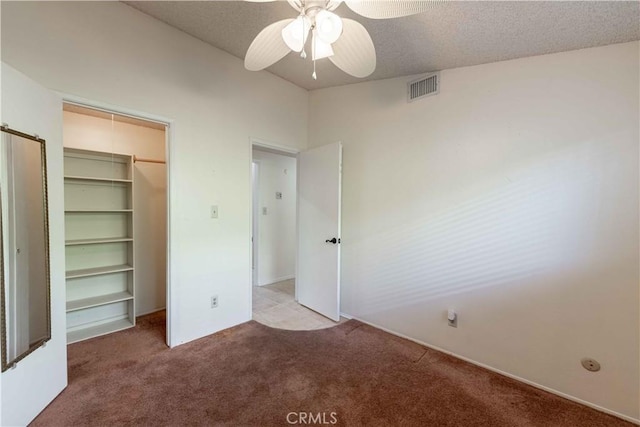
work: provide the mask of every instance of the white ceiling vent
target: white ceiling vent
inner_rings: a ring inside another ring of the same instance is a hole
[[[410,102],[429,96],[438,94],[440,85],[439,78],[439,73],[432,73],[415,80],[413,80],[407,83],[407,100]]]

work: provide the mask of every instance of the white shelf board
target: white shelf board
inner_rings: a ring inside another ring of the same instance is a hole
[[[125,291],[116,293],[103,295],[82,299],[77,300],[67,301],[66,308],[67,312],[69,312],[84,309],[98,306],[117,302],[126,301],[134,298],[131,293]]]
[[[119,319],[114,321],[71,331],[67,332],[67,343],[69,344],[85,340],[91,338],[130,328],[134,326],[128,319]]]
[[[112,273],[128,271],[132,271],[133,267],[129,265],[117,265],[113,266],[100,267],[84,269],[67,271],[66,274],[66,278],[69,279],[84,277],[100,275]]]
[[[86,149],[64,147],[64,152],[65,156],[76,158],[83,160],[97,160],[111,162],[118,160],[121,163],[128,163],[132,162],[132,155],[123,153],[99,151]]]
[[[130,183],[134,182],[129,179],[109,178],[105,178],[85,176],[77,176],[65,175],[64,178],[66,180],[88,181],[107,182]]]
[[[107,209],[74,209],[70,210],[65,210],[65,213],[130,213],[134,211],[131,209],[117,209],[113,210]]]
[[[133,238],[127,237],[123,237],[121,238],[107,238],[85,239],[67,240],[65,243],[66,246],[83,245],[113,243],[129,242],[133,241]]]

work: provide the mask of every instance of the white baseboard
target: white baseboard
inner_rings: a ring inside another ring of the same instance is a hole
[[[270,279],[263,283],[259,283],[258,286],[266,286],[274,284],[283,281],[293,279],[295,278],[295,275],[289,275],[280,277],[276,278]]]
[[[408,340],[424,346],[441,352],[496,373],[521,382],[550,393],[610,415],[635,424],[640,426],[640,420],[600,406],[573,396],[520,377],[501,370],[441,348],[413,338],[359,318],[345,313],[340,313],[344,318],[356,320],[391,334]]]

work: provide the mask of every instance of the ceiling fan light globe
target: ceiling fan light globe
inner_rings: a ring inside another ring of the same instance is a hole
[[[316,60],[333,56],[334,52],[332,47],[330,43],[325,42],[319,37],[317,29],[313,31],[312,48],[312,60]]]
[[[341,36],[343,29],[342,19],[337,15],[327,10],[323,10],[318,12],[315,18],[316,28],[318,35],[322,40],[323,42],[331,44],[335,42]]]
[[[282,37],[286,45],[292,50],[296,52],[301,52],[307,40],[311,24],[310,20],[305,16],[298,16],[297,18],[285,27],[282,31]]]

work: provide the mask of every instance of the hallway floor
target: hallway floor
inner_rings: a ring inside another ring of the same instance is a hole
[[[299,304],[294,300],[295,290],[295,280],[291,279],[270,285],[253,287],[253,320],[268,326],[281,329],[296,330],[313,330],[326,328],[335,326],[339,324]],[[347,319],[341,318],[341,324]]]

